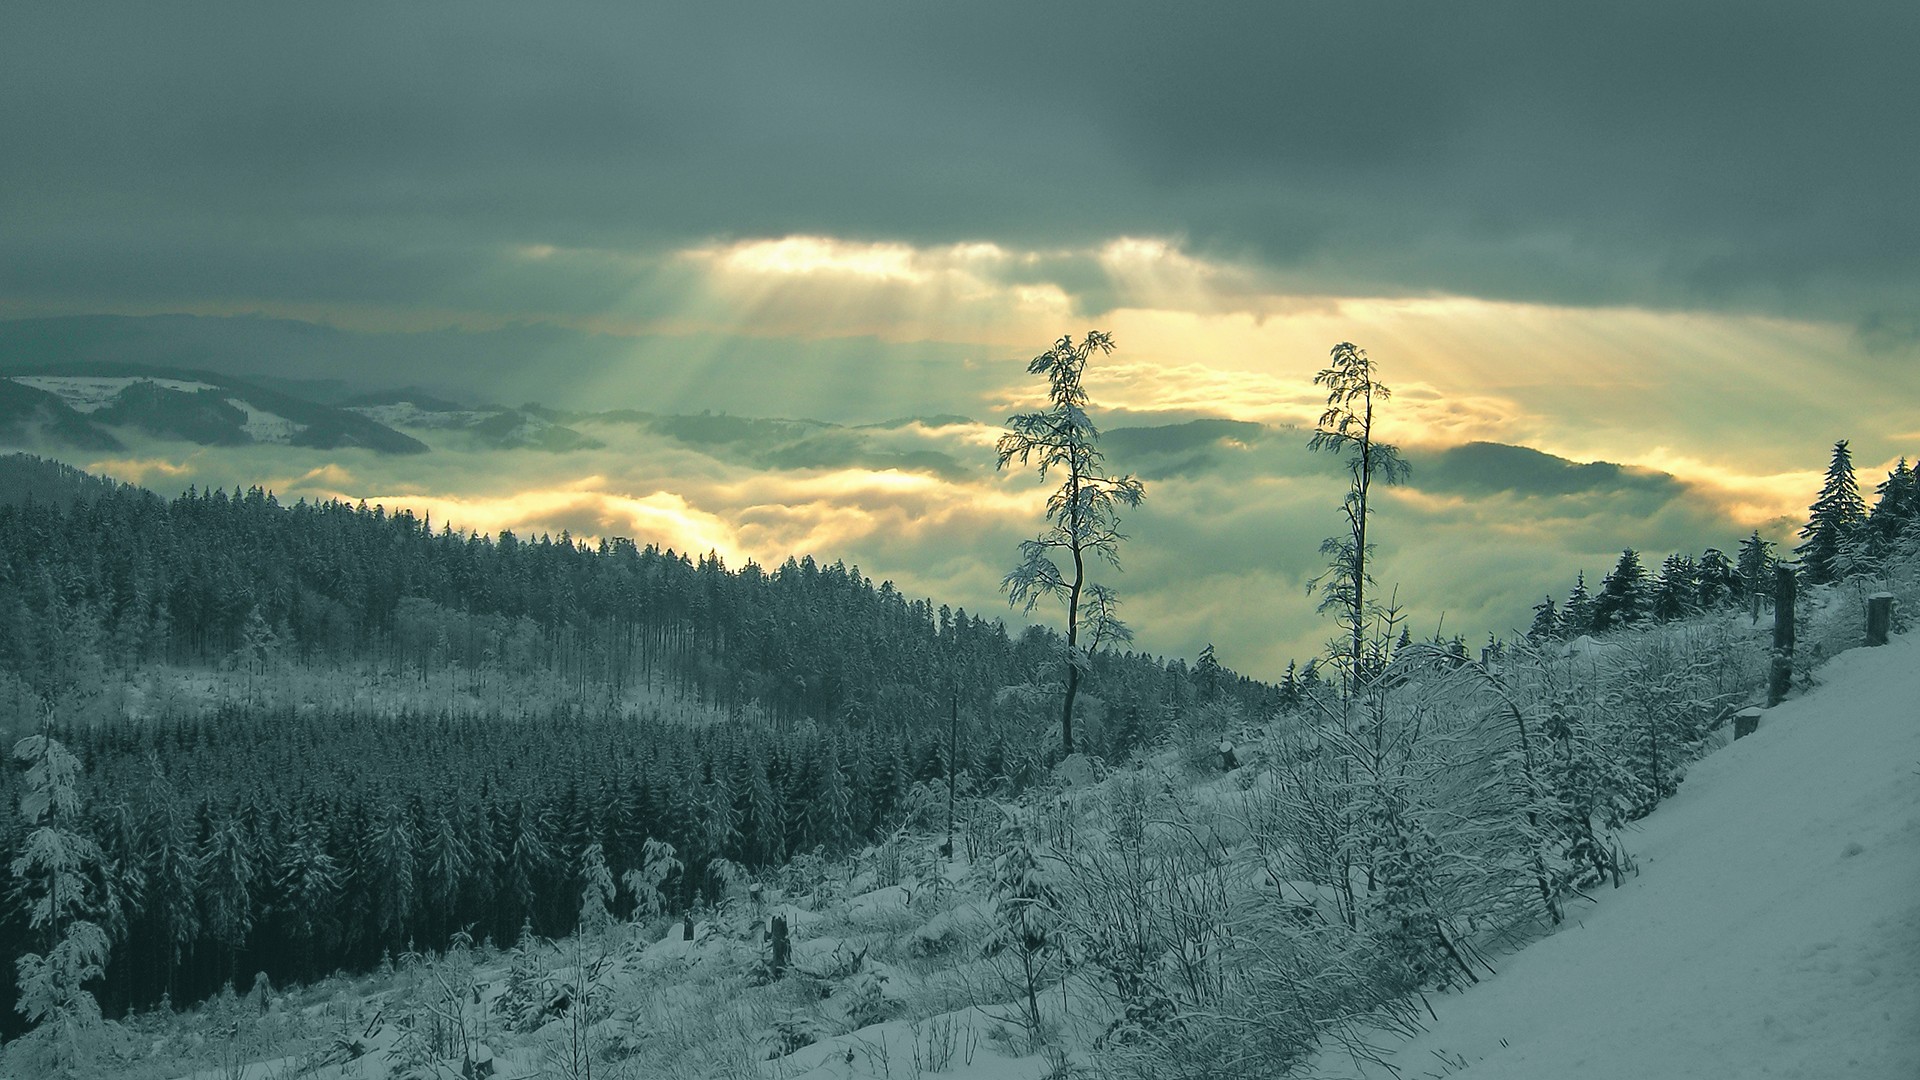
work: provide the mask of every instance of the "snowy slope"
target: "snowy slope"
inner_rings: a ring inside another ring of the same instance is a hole
[[[1445,1076],[1467,1080],[1708,1077],[1920,1078],[1920,635],[1906,635],[1885,648],[1851,650],[1819,670],[1820,688],[1767,713],[1758,732],[1696,764],[1680,792],[1628,838],[1643,873],[1571,910],[1567,928],[1504,959],[1499,975],[1460,995],[1432,997],[1438,1020],[1426,1034],[1398,1049],[1392,1060],[1406,1077]],[[1345,1058],[1327,1058],[1319,1075],[1384,1077],[1378,1067],[1359,1072]]]

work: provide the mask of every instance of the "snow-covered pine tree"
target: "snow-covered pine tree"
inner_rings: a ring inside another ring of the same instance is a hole
[[[853,838],[852,795],[844,773],[836,737],[827,736],[822,739],[818,760],[818,786],[806,808],[808,831],[814,842],[825,846],[830,851],[838,851]]]
[[[472,849],[453,815],[443,806],[435,811],[421,854],[422,905],[427,924],[428,940],[436,947],[449,936],[454,927],[448,921],[460,901],[463,885],[471,872],[473,861]]]
[[[1584,580],[1584,571],[1580,571],[1563,608],[1557,634],[1563,638],[1574,638],[1594,630],[1594,600]]]
[[[601,843],[596,841],[590,844],[582,855],[581,872],[584,883],[579,920],[579,932],[585,934],[598,934],[613,926],[614,920],[611,910],[616,895],[613,875],[607,865]]]
[[[1876,531],[1890,538],[1908,525],[1920,519],[1920,476],[1903,455],[1896,466],[1876,488],[1876,501],[1870,518]]]
[[[1697,573],[1690,560],[1677,553],[1667,557],[1663,562],[1661,569],[1650,590],[1649,614],[1657,621],[1666,622],[1685,617],[1695,609],[1694,598],[1698,594]]]
[[[103,976],[110,945],[106,931],[95,921],[104,902],[94,884],[103,858],[97,844],[76,829],[80,822],[79,760],[45,731],[18,741],[12,754],[27,770],[19,810],[29,829],[22,852],[9,866],[27,908],[29,930],[43,936],[45,953],[27,953],[17,958],[18,1011],[49,1034],[52,1063],[61,1070],[71,1065],[78,1053],[78,1032],[101,1021],[99,1006],[84,984]]]
[[[252,843],[239,818],[235,816],[214,825],[207,835],[199,859],[201,869],[203,924],[216,941],[225,948],[229,981],[234,975],[238,952],[244,948],[255,923],[255,896],[259,883],[258,865]]]
[[[416,841],[406,808],[395,802],[386,808],[368,840],[370,880],[360,884],[371,893],[375,928],[380,940],[390,946],[406,946],[412,929],[417,871]]]
[[[1562,620],[1562,614],[1551,595],[1547,595],[1540,604],[1533,606],[1534,618],[1526,634],[1527,641],[1538,644],[1557,637]]]
[[[1601,590],[1594,602],[1593,629],[1604,631],[1639,621],[1647,614],[1649,603],[1647,575],[1636,551],[1630,548],[1624,550],[1614,569],[1603,581]]]
[[[626,872],[623,876],[624,883],[635,899],[634,918],[639,921],[665,916],[670,906],[666,883],[673,874],[685,870],[672,845],[650,837],[643,842],[640,867]]]
[[[1735,597],[1737,577],[1735,567],[1724,552],[1717,548],[1709,547],[1702,555],[1696,566],[1696,579],[1695,602],[1702,610],[1713,610]]]
[[[1774,572],[1773,544],[1762,538],[1756,529],[1742,542],[1737,555],[1737,576],[1748,602],[1751,616],[1757,622],[1764,600],[1768,595]]]
[[[1867,518],[1866,505],[1858,487],[1848,442],[1843,438],[1835,443],[1821,492],[1810,508],[1809,520],[1799,533],[1803,542],[1794,549],[1803,566],[1803,580],[1808,584],[1825,584],[1839,577],[1838,559]]]
[[[1903,456],[1896,466],[1875,489],[1876,500],[1870,516],[1842,552],[1850,571],[1883,573],[1890,558],[1896,555],[1903,535],[1913,530],[1920,517],[1920,480]]]
[[[996,903],[995,944],[1012,953],[1019,965],[1018,988],[1025,998],[1025,1021],[1030,1036],[1038,1034],[1042,1023],[1038,1002],[1039,989],[1047,979],[1052,959],[1059,949],[1058,932],[1059,897],[1041,868],[1028,840],[1018,836],[994,864],[992,882]]]

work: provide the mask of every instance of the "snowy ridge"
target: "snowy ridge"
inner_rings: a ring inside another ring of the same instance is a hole
[[[253,441],[263,443],[290,444],[294,435],[306,429],[306,425],[300,424],[268,411],[257,408],[239,398],[228,397],[224,399],[227,404],[245,413],[247,418],[241,428]]]
[[[1430,997],[1438,1022],[1390,1056],[1403,1075],[1488,1080],[1708,1077],[1908,1078],[1920,1076],[1920,692],[1920,637],[1908,634],[1882,649],[1852,649],[1820,669],[1818,690],[1766,713],[1756,733],[1695,764],[1684,786],[1629,838],[1643,872],[1617,891],[1600,889],[1593,904],[1570,907],[1567,927],[1499,962],[1500,974],[1461,994]],[[1313,1074],[1328,1077],[1387,1075],[1327,1054]]]
[[[91,413],[109,406],[122,391],[137,383],[149,383],[167,390],[184,393],[195,393],[218,389],[210,384],[187,380],[151,377],[111,377],[26,375],[10,377],[14,382],[53,394],[76,412]]]

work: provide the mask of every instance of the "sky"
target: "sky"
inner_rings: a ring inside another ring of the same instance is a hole
[[[72,460],[154,483],[270,483],[286,493],[404,501],[465,527],[628,535],[772,563],[801,550],[989,614],[1018,539],[1038,526],[1038,481],[992,471],[990,445],[1006,416],[1037,401],[1023,362],[1063,334],[1110,330],[1119,348],[1087,374],[1113,464],[1150,482],[1113,583],[1144,648],[1190,655],[1211,640],[1228,664],[1267,677],[1330,634],[1306,594],[1319,538],[1338,528],[1339,475],[1303,451],[1319,402],[1311,380],[1336,341],[1365,347],[1395,394],[1381,425],[1415,462],[1415,481],[1381,503],[1382,585],[1398,585],[1416,626],[1480,635],[1523,627],[1540,592],[1605,573],[1618,551],[1729,548],[1751,528],[1784,539],[1812,499],[1833,440],[1849,438],[1866,483],[1920,446],[1920,278],[1918,9],[1908,4],[968,4],[465,4],[13,6],[0,52],[0,362],[136,357],[352,390],[415,386],[468,402],[822,420],[812,440],[776,426],[715,442],[632,422],[582,421],[602,446],[558,455],[487,450],[422,434],[436,452],[408,459],[137,444],[126,456]]]

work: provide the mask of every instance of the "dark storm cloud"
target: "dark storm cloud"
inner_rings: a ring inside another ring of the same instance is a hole
[[[521,244],[659,252],[706,238],[811,233],[938,242],[1082,243],[1122,234],[1182,235],[1194,249],[1260,260],[1313,291],[1435,291],[1577,303],[1718,306],[1840,318],[1870,328],[1911,324],[1920,290],[1920,218],[1911,201],[1920,143],[1909,135],[1920,92],[1911,55],[1920,7],[1769,4],[1243,4],[1122,10],[1110,4],[564,5],[15,5],[0,40],[0,299],[106,305],[230,298],[593,311],[610,286],[502,263]]]

